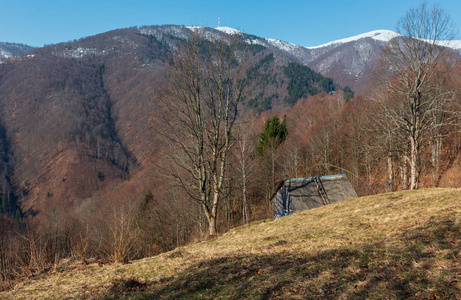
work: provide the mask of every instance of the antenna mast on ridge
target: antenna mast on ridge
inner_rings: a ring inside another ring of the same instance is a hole
[[[220,15],[218,15],[218,29],[220,26]]]

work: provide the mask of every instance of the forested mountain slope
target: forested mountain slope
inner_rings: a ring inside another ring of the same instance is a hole
[[[5,167],[1,177],[4,182],[0,188],[5,195],[11,192],[13,196],[5,200],[5,211],[15,214],[18,202],[22,203],[23,211],[30,209],[39,211],[51,203],[70,203],[87,198],[113,181],[126,179],[135,170],[151,159],[157,148],[155,134],[149,128],[152,114],[155,110],[157,89],[163,84],[165,68],[175,50],[192,34],[194,29],[181,26],[153,26],[140,28],[120,29],[75,41],[35,49],[26,56],[21,56],[16,59],[5,59],[0,66],[0,101],[1,109],[0,122],[4,128],[3,142],[5,146],[2,152]],[[342,88],[333,81],[300,65],[276,49],[257,45],[246,45],[247,50],[252,52],[254,64],[247,74],[252,83],[251,92],[246,99],[246,110],[254,109],[260,112],[292,105],[300,98],[322,92],[326,93],[338,91]],[[219,36],[227,34],[218,30],[206,29],[208,36]]]

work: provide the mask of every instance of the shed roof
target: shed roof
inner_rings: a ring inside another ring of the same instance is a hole
[[[337,202],[357,197],[358,196],[344,173],[339,175],[333,175],[317,177],[311,177],[288,179],[283,180],[271,201],[282,206],[284,210],[287,209],[295,211],[310,209]],[[320,191],[323,187],[324,192]],[[289,196],[289,200],[285,199]]]

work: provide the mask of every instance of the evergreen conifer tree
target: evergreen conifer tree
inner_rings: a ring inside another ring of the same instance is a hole
[[[287,138],[288,132],[285,120],[281,122],[278,116],[274,115],[273,117],[266,120],[265,124],[261,133],[260,132],[260,137],[256,152],[258,156],[262,156],[266,150],[266,149],[270,143],[274,143],[273,147],[278,148],[283,142]]]

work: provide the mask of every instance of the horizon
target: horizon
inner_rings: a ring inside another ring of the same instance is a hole
[[[219,26],[233,28],[259,37],[276,39],[306,47],[315,47],[329,42],[354,36],[376,30],[388,30],[395,31],[395,26],[399,18],[403,16],[408,9],[418,7],[420,0],[376,2],[363,4],[359,1],[343,1],[339,0],[320,3],[288,0],[284,2],[283,8],[278,2],[272,1],[249,3],[239,0],[228,3],[217,3],[206,0],[200,0],[193,2],[182,0],[171,3],[162,3],[158,1],[135,0],[128,3],[122,0],[114,1],[102,0],[97,2],[85,0],[77,2],[64,2],[52,0],[40,4],[32,0],[8,1],[1,0],[0,4],[6,14],[0,19],[0,42],[18,43],[37,47],[76,40],[113,30],[123,28],[172,24],[182,26],[200,26],[214,28]],[[450,15],[452,21],[461,20],[461,1],[447,0],[439,5]],[[456,29],[459,33],[461,24],[455,23]],[[430,0],[429,5],[436,3]]]

